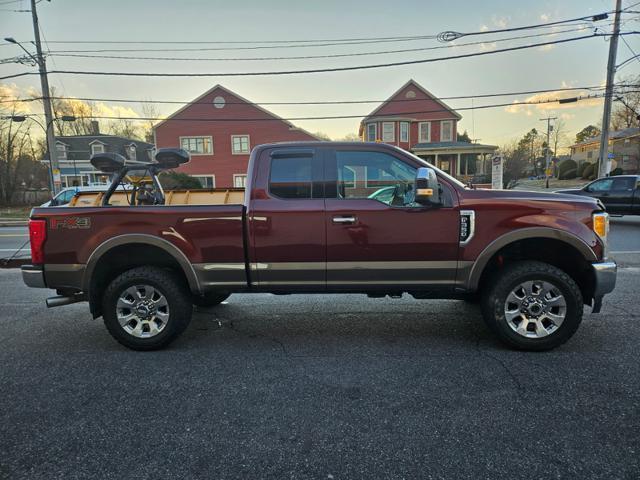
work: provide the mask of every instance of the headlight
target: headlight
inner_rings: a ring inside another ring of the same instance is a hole
[[[609,217],[608,213],[604,212],[600,212],[598,213],[594,213],[592,217],[593,221],[593,230],[603,241],[606,244],[609,231]]]

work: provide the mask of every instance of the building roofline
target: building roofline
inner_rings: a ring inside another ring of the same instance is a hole
[[[181,113],[193,104],[195,104],[211,93],[218,89],[220,89],[227,93],[236,97],[242,101],[247,103],[268,115],[279,120],[288,125],[290,129],[302,131],[314,138],[319,138],[306,130],[293,124],[274,113],[247,99],[225,87],[220,84],[216,84],[211,88],[192,101],[187,103],[166,118],[153,126],[154,137],[156,129],[177,115]]]
[[[397,90],[383,102],[375,109],[361,120],[361,124],[375,116],[376,113],[386,105],[388,104],[391,99],[397,95],[408,86],[412,84],[426,95],[436,102],[448,111],[452,113],[457,120],[461,120],[462,116],[422,86],[413,79],[409,79],[404,85]]]

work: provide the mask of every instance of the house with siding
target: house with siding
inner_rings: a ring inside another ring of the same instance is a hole
[[[490,157],[497,150],[496,146],[458,141],[457,134],[457,125],[462,116],[412,79],[410,80],[360,122],[359,134],[364,141],[381,142],[392,144],[411,152],[435,165],[448,173],[464,180],[475,176],[488,174],[490,170]]]
[[[640,172],[640,128],[628,128],[626,129],[611,131],[609,137],[609,155],[612,156],[612,162],[611,169],[621,168],[624,174],[635,174]],[[579,164],[586,162],[593,163],[598,161],[601,136],[599,135],[588,139],[570,146],[571,158]]]
[[[191,161],[179,167],[178,171],[186,173],[199,179],[204,188],[218,188],[244,187],[250,152],[254,146],[265,143],[283,141],[310,141],[319,140],[315,136],[222,86],[215,86],[184,106],[154,127],[155,144],[157,148],[172,147],[181,147],[191,153]]]

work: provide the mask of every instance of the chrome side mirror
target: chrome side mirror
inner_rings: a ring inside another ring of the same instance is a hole
[[[441,205],[440,194],[440,189],[437,176],[434,170],[426,167],[420,167],[416,173],[415,186],[415,201],[420,204],[424,205],[439,206]]]

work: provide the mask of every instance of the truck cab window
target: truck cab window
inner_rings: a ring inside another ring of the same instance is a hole
[[[286,199],[308,199],[312,198],[312,157],[307,156],[303,157],[293,157],[273,158],[271,162],[271,169],[269,185],[270,193],[275,196]]]
[[[612,191],[631,191],[634,189],[635,179],[630,177],[624,178],[617,178],[613,179],[612,187]]]
[[[599,180],[589,185],[588,190],[590,192],[607,192],[611,190],[613,179],[609,178],[605,179]]]
[[[370,199],[394,206],[418,206],[414,201],[414,185],[416,172],[415,168],[386,153],[370,151],[349,151],[336,151],[337,175],[337,193],[339,198],[350,199]]]

